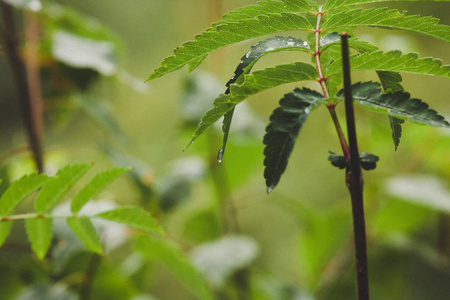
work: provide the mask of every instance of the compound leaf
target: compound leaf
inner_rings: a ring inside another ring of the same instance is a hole
[[[320,27],[323,31],[335,28],[343,27],[366,26],[376,27],[388,29],[395,29],[408,31],[434,37],[450,42],[450,26],[439,24],[438,25],[439,19],[431,17],[421,17],[417,15],[412,15],[408,16],[401,13],[396,10],[390,10],[386,8],[372,8],[368,9],[362,9],[340,10],[335,12],[329,13],[329,19]]]
[[[176,277],[194,294],[201,300],[210,300],[215,299],[207,286],[205,281],[198,272],[186,258],[179,249],[163,240],[150,238],[151,237],[142,236],[136,240],[135,245],[136,250],[144,256],[148,260],[160,262],[170,270],[173,274]]]
[[[147,212],[140,208],[134,207],[123,207],[101,213],[95,216],[98,217],[116,222],[122,223],[127,225],[130,227],[160,233],[162,233],[162,229],[158,226],[155,219]]]
[[[244,75],[244,80],[241,85],[235,84],[230,84],[230,94],[221,94],[213,101],[214,107],[203,116],[199,125],[194,133],[193,137],[186,147],[191,143],[207,128],[213,124],[224,115],[238,104],[250,96],[265,90],[282,84],[304,80],[311,80],[316,79],[318,75],[315,67],[309,64],[297,62],[297,63],[283,65],[279,65],[275,67],[257,71],[251,74]]]
[[[389,115],[403,119],[408,119],[413,122],[438,127],[445,127],[450,128],[450,124],[442,116],[438,115],[436,111],[429,109],[427,104],[418,99],[410,98],[410,94],[402,91],[391,93],[383,94],[379,83],[370,82],[360,83],[361,82],[352,85],[354,101],[364,107],[374,111],[386,113]],[[343,91],[341,90],[336,96],[342,99],[343,97]]]
[[[76,165],[67,166],[59,171],[53,179],[44,186],[37,196],[35,202],[35,210],[39,213],[43,213],[49,210],[57,204],[70,189],[77,180],[91,168],[91,164],[80,164]]]
[[[52,234],[52,225],[53,223],[51,218],[38,218],[34,219],[25,219],[25,226],[29,241],[30,241],[32,250],[41,261],[44,258],[51,244]]]
[[[438,59],[428,58],[419,58],[417,54],[411,53],[402,55],[401,51],[391,51],[387,52],[377,51],[375,52],[369,52],[358,55],[351,55],[350,58],[352,70],[371,70],[384,71],[403,72],[416,74],[440,76],[445,77],[450,77],[450,65],[442,65],[442,61]],[[326,71],[328,77],[329,76],[342,72],[342,63],[341,58],[332,62]]]
[[[282,13],[280,14],[274,14],[262,15],[257,18],[255,18],[217,25],[214,29],[208,30],[197,36],[194,41],[190,41],[175,49],[174,56],[167,57],[162,61],[161,66],[150,75],[147,81],[160,77],[166,74],[179,69],[187,64],[197,66],[200,59],[211,52],[223,47],[242,41],[267,34],[284,31],[297,30],[313,30],[314,28],[308,20],[303,16],[292,13]],[[191,66],[190,70],[194,69]]]
[[[270,122],[266,129],[266,133],[263,141],[266,146],[264,150],[265,157],[264,162],[265,168],[264,175],[268,192],[270,192],[278,183],[287,166],[288,160],[294,146],[295,141],[302,126],[312,110],[323,102],[325,98],[320,93],[306,88],[300,89],[296,88],[293,92],[284,95],[280,102],[280,107],[274,110],[270,118]]]
[[[97,194],[109,184],[117,178],[124,173],[129,171],[131,168],[116,168],[104,171],[98,174],[87,184],[76,194],[72,201],[71,205],[71,209],[72,213],[77,214],[80,210],[91,198]]]
[[[38,189],[47,182],[52,179],[43,174],[36,174],[32,174],[26,175],[15,181],[11,185],[4,193],[0,199],[0,218],[8,215],[20,202],[24,200],[27,195],[34,191]]]
[[[98,254],[102,254],[102,246],[99,239],[97,232],[90,219],[85,217],[79,218],[75,217],[71,217],[66,219],[68,225],[74,233],[89,250],[93,252]]]

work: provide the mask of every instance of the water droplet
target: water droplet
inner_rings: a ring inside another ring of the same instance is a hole
[[[223,156],[224,154],[224,150],[226,149],[222,148],[218,151],[217,155],[217,159],[220,164],[222,163]]]
[[[272,185],[268,187],[267,188],[267,192],[269,195],[274,188],[274,186]]]

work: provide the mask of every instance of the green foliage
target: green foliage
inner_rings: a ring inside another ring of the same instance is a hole
[[[77,216],[83,206],[111,182],[126,172],[130,171],[130,168],[116,168],[104,171],[98,174],[79,191],[73,199],[71,205],[72,215],[52,215],[49,211],[58,204],[66,193],[72,188],[73,184],[83,176],[91,166],[90,164],[68,165],[59,171],[53,178],[43,174],[34,174],[26,175],[16,181],[4,192],[0,205],[3,215],[0,220],[0,246],[4,243],[9,234],[13,220],[25,219],[25,228],[33,251],[41,261],[45,256],[51,244],[54,218],[65,218],[70,228],[88,249],[95,253],[102,254],[102,248],[97,231],[90,219],[96,217],[124,224],[131,227],[157,233],[162,233],[156,222],[150,214],[139,208],[131,207],[119,208],[90,216]],[[19,215],[10,215],[11,211],[24,200],[26,195],[38,190],[42,185],[42,189],[35,198],[35,213]]]
[[[361,167],[366,170],[372,170],[376,168],[376,164],[380,158],[377,156],[369,153],[363,152],[359,154]],[[344,156],[343,156],[331,151],[329,151],[329,155],[328,159],[334,167],[335,166],[339,168],[339,169],[343,169],[347,167],[347,162]]]

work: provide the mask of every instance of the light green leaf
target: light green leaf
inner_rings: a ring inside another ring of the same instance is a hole
[[[265,167],[264,174],[266,181],[267,191],[270,192],[278,183],[287,166],[289,158],[294,146],[295,141],[302,126],[312,110],[321,104],[325,100],[324,96],[317,92],[306,88],[300,89],[296,88],[293,92],[284,95],[280,102],[280,107],[274,110],[270,118],[270,123],[266,129],[266,134],[263,141],[266,146],[264,150],[265,157],[264,162]]]
[[[384,52],[379,51],[375,52],[369,52],[358,55],[350,55],[351,70],[369,70],[386,71],[401,72],[425,75],[430,75],[446,77],[450,77],[450,65],[442,65],[442,61],[438,59],[428,58],[419,58],[417,54],[411,53],[403,55],[400,51],[394,51]],[[326,71],[327,77],[342,72],[342,60],[340,59],[333,62]]]
[[[373,8],[369,9],[364,9],[340,10],[335,12],[329,13],[329,19],[320,27],[323,31],[341,27],[365,26],[378,27],[382,28],[404,30],[434,37],[450,42],[450,26],[438,24],[439,20],[432,17],[422,17],[415,15],[407,16],[398,12],[397,10],[389,10],[386,8]]]
[[[309,64],[297,62],[299,63],[296,63],[284,65],[279,65],[273,68],[269,68],[252,73],[244,76],[244,81],[241,85],[233,84],[230,87],[230,94],[220,94],[214,101],[214,107],[204,115],[191,140],[188,145],[194,141],[204,130],[213,124],[224,115],[238,104],[250,96],[257,93],[282,84],[287,83],[305,80],[312,80],[317,79],[318,75],[315,67]]]
[[[51,244],[52,234],[52,228],[53,220],[50,218],[38,218],[34,219],[25,219],[25,228],[33,251],[40,260],[43,260]]]
[[[370,3],[381,2],[390,1],[388,2],[401,1],[410,1],[414,2],[421,1],[429,2],[444,1],[450,1],[448,0],[327,0],[323,7],[323,11],[327,11],[332,9],[337,8],[353,5]]]
[[[142,236],[135,240],[135,249],[147,259],[152,261],[156,261],[165,265],[182,284],[201,300],[210,300],[215,299],[207,286],[205,280],[201,277],[197,271],[181,252],[180,250],[162,239],[154,239],[146,236]]]
[[[156,220],[147,212],[140,208],[134,207],[122,207],[120,208],[101,213],[95,216],[98,217],[116,222],[122,223],[134,228],[146,230],[158,233],[162,233],[163,231],[157,224]]]
[[[209,53],[213,51],[235,43],[255,37],[277,32],[295,30],[314,30],[313,26],[305,17],[291,13],[284,13],[280,14],[272,14],[260,16],[256,19],[241,20],[241,21],[219,25],[214,29],[206,31],[196,37],[195,41],[188,42],[179,47],[174,50],[174,56],[167,57],[162,61],[161,66],[150,75],[147,81],[154,79],[181,68],[186,64],[190,64],[198,65],[200,59]]]
[[[24,200],[27,195],[34,191],[38,189],[47,182],[51,179],[44,174],[30,174],[24,176],[18,180],[14,181],[11,185],[5,192],[0,199],[0,218],[8,215],[20,202]]]
[[[71,206],[71,210],[73,214],[77,214],[80,210],[89,200],[122,174],[131,170],[130,168],[115,168],[108,170],[104,171],[98,174],[87,184],[76,194],[72,201]]]
[[[45,185],[37,196],[34,207],[38,213],[43,213],[49,210],[55,206],[58,202],[62,200],[63,196],[67,193],[76,181],[85,173],[92,167],[88,164],[79,164],[75,165],[68,166],[58,171],[54,179]]]
[[[102,246],[99,239],[97,232],[90,219],[85,217],[79,218],[72,217],[66,219],[68,225],[85,246],[91,251],[98,254],[102,254]]]
[[[11,228],[13,222],[11,221],[3,221],[1,222],[0,223],[0,247],[2,246],[8,236],[10,232]]]
[[[379,83],[369,82],[357,83],[352,86],[354,101],[358,104],[373,111],[382,112],[403,119],[408,119],[413,122],[438,127],[445,127],[450,128],[450,124],[442,116],[438,115],[436,111],[429,109],[427,104],[418,99],[410,98],[410,94],[402,91],[400,91],[393,93],[383,94]],[[339,98],[343,99],[343,91],[341,90],[336,96]]]

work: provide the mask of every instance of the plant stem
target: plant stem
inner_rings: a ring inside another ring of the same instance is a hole
[[[358,300],[369,300],[369,293],[368,270],[367,258],[366,237],[364,214],[363,193],[363,185],[364,181],[361,169],[357,142],[351,83],[348,40],[348,33],[342,33],[341,36],[342,58],[343,62],[344,88],[345,105],[350,153],[350,160],[347,164],[346,175],[346,183],[351,196],[353,221],[356,262],[357,288]]]
[[[320,26],[323,14],[322,10],[322,6],[320,6],[317,15],[317,19],[316,28],[314,32],[315,38],[315,48],[314,55],[316,66],[317,71],[319,76],[319,80],[325,99],[330,97],[328,90],[326,86],[326,79],[323,75],[320,58],[321,53],[320,50],[320,32],[321,34]],[[343,153],[344,157],[349,160],[350,155],[346,139],[344,135],[335,110],[335,106],[331,101],[327,106],[331,116],[337,132]]]
[[[27,79],[31,79],[28,75],[26,67],[19,53],[19,44],[18,35],[16,30],[14,16],[12,7],[4,2],[0,2],[5,27],[2,33],[5,47],[5,51],[10,63],[16,87],[17,96],[20,104],[21,111],[28,137],[29,142],[33,155],[37,170],[42,173],[43,169],[43,162],[41,144],[41,137],[42,135],[40,122],[37,117],[40,114],[36,107],[36,98],[31,96],[31,93],[36,91],[31,91]],[[35,75],[30,74],[32,78]]]

